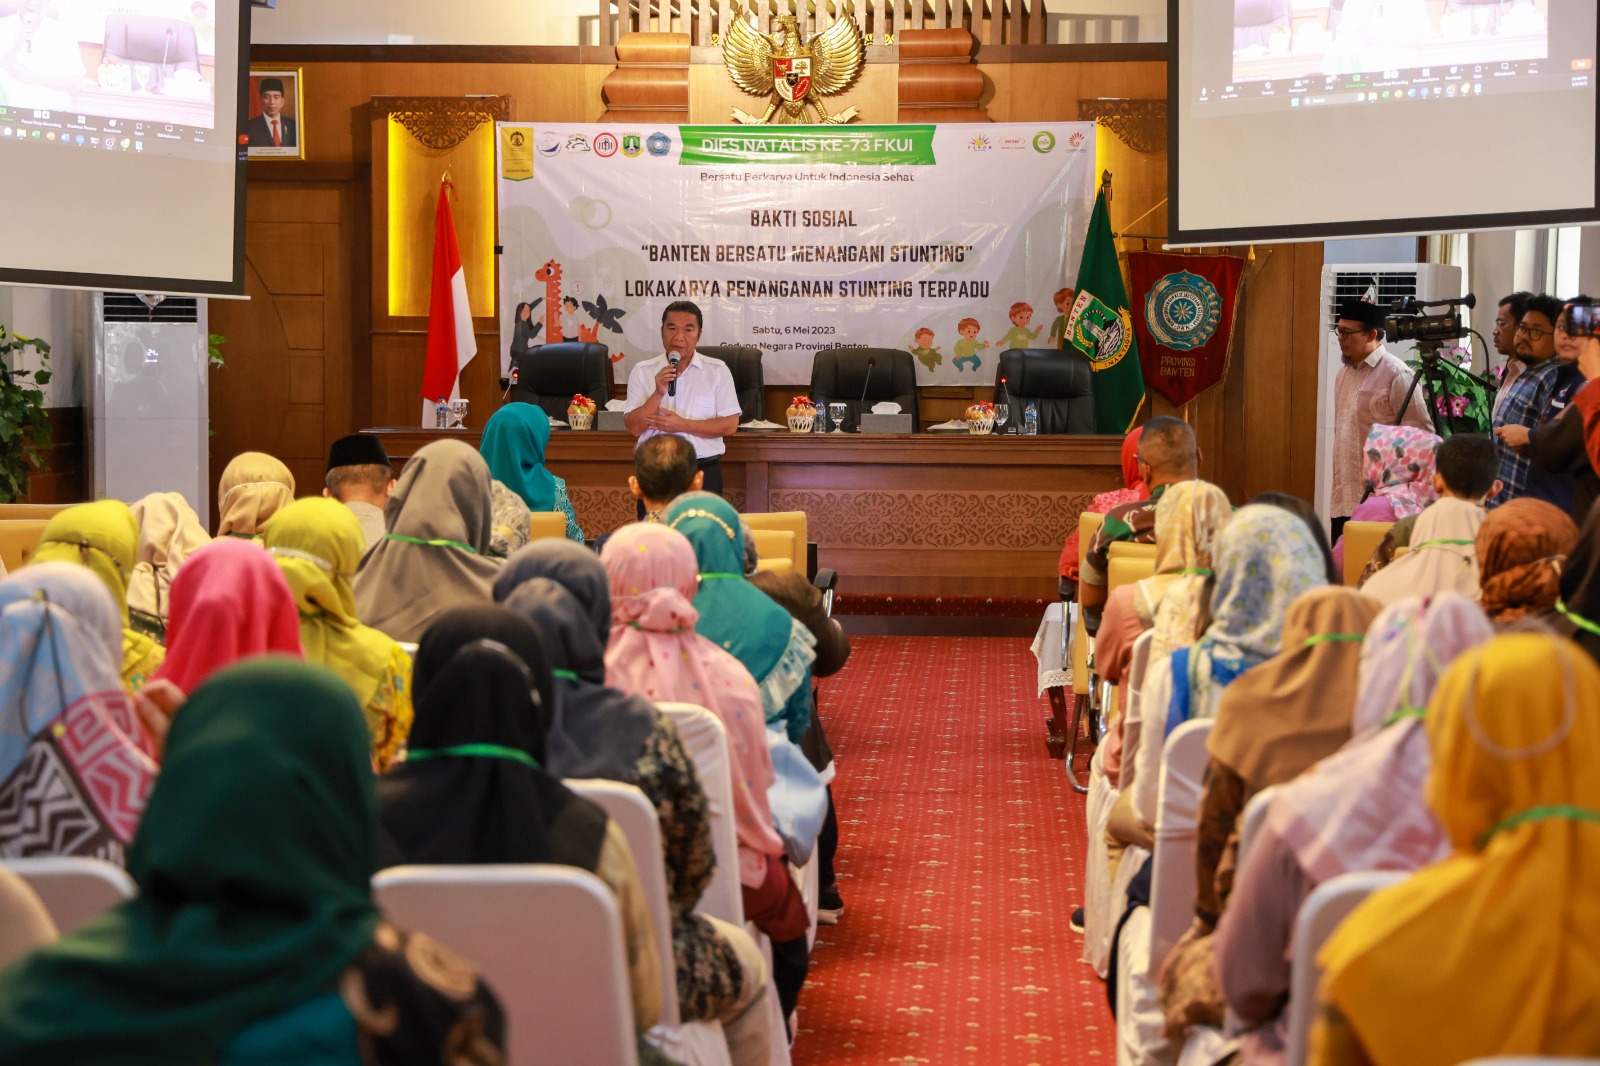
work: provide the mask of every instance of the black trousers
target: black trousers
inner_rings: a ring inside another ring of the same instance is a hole
[[[723,490],[723,475],[720,461],[722,456],[715,456],[697,462],[697,466],[703,475],[703,490],[716,494],[720,496]],[[637,520],[643,521],[645,514],[645,509],[643,501],[636,501],[636,512]]]

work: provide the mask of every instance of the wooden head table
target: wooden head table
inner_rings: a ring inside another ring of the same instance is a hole
[[[811,434],[740,433],[729,439],[724,464],[725,496],[742,512],[805,510],[810,538],[818,544],[818,565],[837,569],[854,595],[1055,597],[1062,543],[1096,493],[1121,485],[1119,437]],[[623,432],[559,431],[553,434],[546,459],[551,470],[564,478],[582,529],[592,538],[634,519],[634,502],[627,488],[635,439]],[[380,427],[362,431],[380,436],[397,467],[429,441],[454,437],[477,447],[480,431]]]

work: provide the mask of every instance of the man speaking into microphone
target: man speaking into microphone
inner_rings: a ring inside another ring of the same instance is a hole
[[[681,434],[693,444],[699,469],[704,473],[704,489],[721,495],[723,482],[720,460],[726,449],[724,437],[737,431],[741,411],[731,370],[718,359],[697,357],[696,350],[703,324],[702,310],[691,301],[678,301],[668,304],[663,314],[661,330],[663,355],[639,362],[630,373],[627,387],[625,421],[628,431],[641,440],[660,433]]]

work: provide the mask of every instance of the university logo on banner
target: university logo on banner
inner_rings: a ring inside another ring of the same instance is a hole
[[[1182,256],[1140,251],[1127,255],[1133,293],[1134,323],[1146,385],[1176,406],[1181,406],[1224,380],[1230,355],[1237,301],[1244,260],[1230,256]]]

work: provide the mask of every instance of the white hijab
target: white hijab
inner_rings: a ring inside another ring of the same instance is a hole
[[[1479,596],[1479,575],[1475,544],[1476,534],[1486,518],[1486,511],[1475,503],[1448,497],[1437,500],[1422,511],[1415,521],[1409,550],[1369,579],[1360,589],[1363,593],[1389,606],[1406,597],[1425,597],[1444,592],[1453,592],[1475,602]]]

